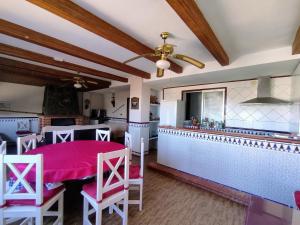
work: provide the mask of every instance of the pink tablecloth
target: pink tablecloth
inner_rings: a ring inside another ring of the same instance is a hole
[[[55,144],[43,146],[30,151],[24,154],[43,154],[44,162],[44,183],[60,182],[68,180],[81,179],[85,177],[91,176],[96,174],[97,166],[97,154],[101,152],[106,152],[124,149],[124,145],[118,143],[112,142],[94,141],[77,141]],[[109,169],[104,167],[104,171]]]

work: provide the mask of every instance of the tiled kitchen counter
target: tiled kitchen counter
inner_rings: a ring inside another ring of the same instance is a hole
[[[300,176],[300,142],[297,140],[282,139],[264,136],[242,134],[218,131],[202,130],[196,130],[168,127],[160,127],[158,131],[159,132],[158,145],[158,163],[188,173],[246,192],[279,202],[294,207],[293,192],[300,188],[299,184]]]

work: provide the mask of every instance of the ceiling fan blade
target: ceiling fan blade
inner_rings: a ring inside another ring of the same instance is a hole
[[[157,77],[163,77],[164,73],[164,69],[158,68],[157,69]]]
[[[85,82],[97,85],[98,83],[99,82],[93,81],[86,80],[88,81]]]
[[[129,59],[123,62],[125,64],[129,63],[130,62],[143,57],[152,56],[158,56],[156,54],[152,53],[147,53],[145,54],[139,55],[135,57]]]
[[[87,89],[89,87],[84,83],[82,83],[82,86]]]
[[[205,64],[195,59],[185,55],[179,54],[176,54],[172,55],[173,58],[181,60],[189,63],[201,69],[203,69],[205,66]]]

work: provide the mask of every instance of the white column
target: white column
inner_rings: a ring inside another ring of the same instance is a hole
[[[144,138],[145,148],[145,153],[148,153],[149,149],[149,123],[150,101],[150,89],[148,85],[144,83],[142,78],[137,77],[129,78],[130,88],[130,100],[135,97],[139,99],[139,104],[138,109],[132,109],[131,104],[130,105],[129,128],[129,132],[132,136],[133,147],[132,152],[138,155],[140,154],[140,142],[141,138]]]
[[[291,112],[292,114],[292,121],[290,121],[291,127],[290,131],[300,134],[300,88],[299,90],[300,84],[300,65],[299,63],[295,70],[292,77],[292,101],[295,103],[291,106],[292,108]]]

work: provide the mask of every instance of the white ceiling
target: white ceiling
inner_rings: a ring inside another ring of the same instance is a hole
[[[300,24],[300,0],[216,0],[212,1],[202,0],[196,0],[207,20],[213,29],[232,61],[247,54],[265,50],[291,46],[296,30]],[[169,42],[177,45],[176,52],[186,54],[205,62],[214,62],[215,60],[169,5],[166,1],[158,0],[104,0],[98,1],[72,0],[77,4],[110,23],[152,48],[162,43],[159,34],[163,31],[169,31],[172,35]],[[75,45],[122,62],[136,54],[78,26],[26,1],[14,0],[0,0],[0,18],[7,20]],[[63,58],[64,60],[118,75],[128,77],[128,74],[52,50],[4,35],[0,35],[0,42],[42,53],[49,56]],[[129,64],[152,74],[156,70],[153,63],[145,59],[140,59]],[[191,78],[187,75],[174,77],[174,82],[179,83]],[[207,80],[213,80],[210,73],[204,73],[200,76]],[[236,73],[231,79],[240,79],[245,75]],[[252,67],[256,73],[261,67]],[[288,63],[284,66],[290,66],[289,70],[294,66]],[[216,79],[224,78],[220,74]],[[187,63],[179,63],[185,67]],[[269,73],[265,68],[262,72]],[[159,82],[153,80],[153,84]]]
[[[299,11],[300,7],[300,0],[216,0],[212,1],[202,0],[196,0],[204,15],[229,54],[232,59],[242,55],[261,51],[274,48],[278,48],[291,45],[297,30],[300,24],[300,15]]]
[[[299,64],[300,60],[298,59],[294,59],[292,60],[262,64],[224,70],[215,71],[199,74],[195,74],[188,76],[179,76],[168,79],[154,80],[148,82],[150,86],[160,89],[168,87],[185,86],[189,85],[202,84],[224,82],[238,80],[254,79],[263,76],[281,76],[292,75],[296,69]]]

